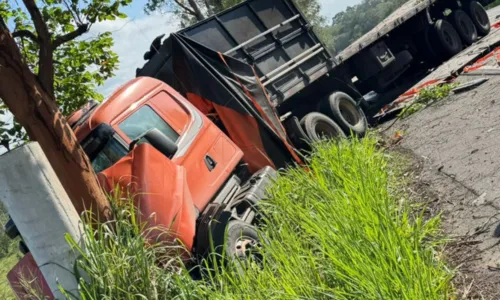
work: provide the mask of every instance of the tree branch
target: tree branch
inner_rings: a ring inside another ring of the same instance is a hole
[[[54,98],[54,77],[53,54],[53,48],[51,39],[51,35],[47,26],[47,25],[43,19],[42,15],[34,0],[23,0],[24,3],[30,15],[35,27],[38,37],[40,47],[39,54],[39,69],[38,78],[39,82],[42,87],[53,100]]]
[[[200,21],[204,19],[205,18],[203,14],[198,6],[198,4],[194,1],[196,0],[187,0],[189,4],[194,12],[194,14],[198,21]]]
[[[49,30],[46,23],[45,22],[42,17],[41,13],[34,0],[23,0],[24,3],[33,21],[36,30],[38,35],[41,42],[45,44],[50,45],[51,39]]]
[[[23,37],[31,39],[34,42],[39,43],[39,39],[38,38],[35,34],[28,30],[19,30],[12,33],[12,35],[14,38],[19,37],[23,38]]]
[[[63,35],[59,36],[56,37],[53,42],[53,49],[55,49],[64,43],[70,41],[87,32],[89,28],[89,24],[81,24],[83,25],[79,25],[77,29],[73,31]]]
[[[196,13],[193,10],[186,6],[181,2],[178,0],[174,0],[175,3],[183,9],[189,14],[193,15],[193,17]]]

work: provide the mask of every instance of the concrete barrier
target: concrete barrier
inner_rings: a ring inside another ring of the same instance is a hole
[[[0,156],[0,198],[17,227],[53,294],[56,299],[65,299],[58,290],[58,283],[67,290],[77,292],[77,282],[73,273],[76,255],[65,240],[65,234],[69,234],[78,242],[81,238],[81,224],[80,219],[68,196],[46,158],[38,143],[31,143]]]

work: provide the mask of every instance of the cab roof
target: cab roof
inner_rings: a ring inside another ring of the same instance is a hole
[[[133,110],[136,106],[142,102],[141,100],[147,98],[148,95],[164,83],[156,79],[148,77],[139,77],[134,79],[122,86],[107,100],[96,108],[85,122],[74,128],[75,134],[79,142],[80,142],[94,129],[99,125],[104,123],[113,125],[114,121],[129,110]],[[81,116],[81,113],[76,112],[71,116]],[[74,123],[70,116],[69,123]]]

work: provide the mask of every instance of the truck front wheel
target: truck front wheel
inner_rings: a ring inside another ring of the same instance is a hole
[[[487,13],[483,6],[477,1],[471,1],[465,5],[465,12],[468,14],[476,28],[479,35],[484,36],[488,35],[491,29],[491,24]]]
[[[465,45],[469,46],[471,45],[478,40],[478,33],[476,27],[471,19],[463,10],[458,9],[453,11],[449,18],[449,20],[454,27]]]
[[[258,262],[262,259],[259,254],[260,240],[257,232],[253,225],[238,220],[234,220],[229,222],[227,229],[226,250],[227,258],[237,260],[241,262],[250,261]]]

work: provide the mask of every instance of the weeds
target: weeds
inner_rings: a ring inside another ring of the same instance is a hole
[[[428,106],[447,97],[451,92],[451,90],[457,86],[456,82],[452,84],[446,83],[444,84],[422,89],[419,93],[414,102],[410,105],[406,107],[398,114],[398,118],[403,119],[408,117]]]
[[[104,224],[95,230],[86,224],[84,248],[73,245],[83,253],[78,266],[87,273],[90,281],[81,283],[82,299],[327,299],[450,299],[452,273],[446,267],[440,256],[440,241],[437,237],[439,218],[426,219],[412,209],[400,191],[398,179],[400,170],[388,167],[389,156],[377,149],[375,139],[368,137],[363,140],[344,141],[316,145],[308,161],[309,171],[297,167],[284,172],[269,191],[269,199],[262,201],[261,208],[266,216],[260,229],[263,259],[261,268],[250,267],[244,272],[230,265],[219,265],[216,271],[207,271],[203,280],[193,281],[185,269],[175,263],[168,265],[158,264],[158,257],[170,252],[163,245],[149,246],[141,233],[144,228],[133,221],[133,206],[118,208],[117,220],[112,224]]]
[[[148,231],[157,229],[146,229],[144,224],[136,224],[136,210],[131,201],[119,201],[122,199],[111,199],[114,220],[103,224],[96,224],[90,215],[86,215],[84,219],[84,228],[83,241],[78,243],[68,236],[68,242],[81,256],[77,263],[76,270],[80,284],[80,298],[89,300],[112,299],[171,299],[177,297],[189,298],[189,290],[183,291],[193,283],[190,278],[185,277],[179,253],[182,249],[175,246],[169,246],[162,243],[151,244],[146,238]]]

